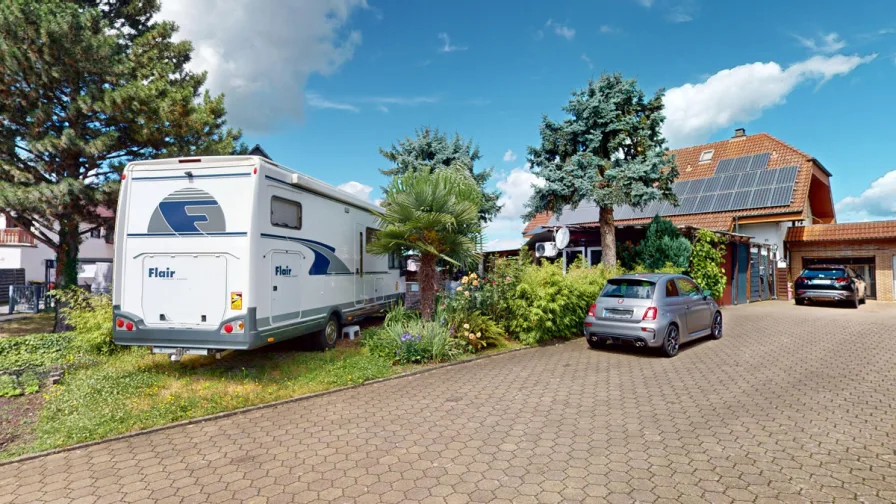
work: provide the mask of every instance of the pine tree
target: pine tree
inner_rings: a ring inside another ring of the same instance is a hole
[[[482,158],[479,149],[471,140],[466,140],[457,134],[452,138],[436,129],[425,127],[415,131],[416,138],[407,138],[393,145],[388,150],[380,148],[381,155],[395,165],[391,168],[380,170],[382,174],[391,177],[417,171],[426,168],[434,170],[464,166],[479,187],[482,195],[479,213],[481,222],[486,223],[493,219],[501,209],[498,203],[500,192],[487,190],[485,186],[492,174],[492,168],[474,172],[474,164]]]
[[[36,239],[57,253],[57,283],[63,287],[77,284],[77,259],[82,236],[95,227],[112,225],[96,213],[99,206],[116,207],[119,175],[126,161],[198,154],[227,154],[246,147],[239,143],[241,132],[226,127],[223,95],[199,94],[207,76],[186,70],[192,51],[191,43],[171,41],[178,27],[172,22],[153,20],[160,7],[159,0],[5,0],[0,3],[0,210],[8,219],[33,233]]]
[[[572,97],[563,109],[570,117],[558,124],[544,116],[540,128],[541,146],[528,148],[528,159],[533,172],[545,180],[545,185],[534,188],[534,193],[527,204],[528,211],[525,218],[530,219],[540,212],[562,213],[565,206],[576,207],[584,201],[593,201],[598,205],[603,263],[609,266],[616,265],[615,221],[613,215],[613,206],[626,205],[641,208],[658,199],[677,202],[670,186],[679,173],[674,158],[666,155],[661,129],[665,118],[663,114],[663,90],[658,91],[649,101],[634,79],[625,79],[619,74],[610,74],[591,81],[587,87],[573,92]]]
[[[670,265],[683,271],[688,268],[692,247],[688,239],[683,236],[675,225],[670,221],[662,218],[657,215],[653,219],[647,230],[645,237],[636,248],[637,260],[640,266],[650,271],[656,271]]]

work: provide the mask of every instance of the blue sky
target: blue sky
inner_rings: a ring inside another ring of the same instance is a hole
[[[491,184],[505,191],[505,212],[487,231],[495,246],[517,242],[523,222],[518,218],[535,177],[525,169],[525,146],[538,143],[538,124],[543,113],[559,120],[570,90],[584,86],[590,77],[615,70],[636,78],[647,93],[666,87],[667,137],[674,148],[729,137],[735,127],[745,127],[748,133],[767,132],[819,158],[833,174],[832,184],[840,221],[896,218],[896,163],[889,151],[896,128],[893,117],[896,110],[896,1],[720,2],[706,0],[490,1],[307,0],[290,4],[244,0],[183,2],[164,0],[161,17],[175,19],[196,48],[193,69],[209,71],[208,87],[214,92],[225,92],[232,125],[242,127],[248,144],[260,143],[276,161],[335,185],[350,183],[347,188],[374,201],[386,180],[377,170],[388,166],[377,150],[427,125],[475,139],[484,154],[479,168],[495,167]]]

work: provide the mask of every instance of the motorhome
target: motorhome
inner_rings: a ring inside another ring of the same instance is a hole
[[[375,256],[366,250],[377,231],[379,207],[341,190],[257,156],[221,156],[132,162],[123,171],[115,234],[113,294],[113,331],[116,344],[148,346],[177,360],[184,354],[219,355],[222,351],[251,349],[307,334],[320,349],[333,348],[343,325],[388,307],[402,295],[400,256]]]

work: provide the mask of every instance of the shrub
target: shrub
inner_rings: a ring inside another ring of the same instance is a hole
[[[727,281],[724,269],[721,265],[723,256],[725,252],[725,239],[708,230],[700,229],[697,233],[691,258],[690,275],[702,288],[710,290],[714,299],[718,300],[722,297]]]
[[[19,386],[15,377],[11,375],[2,374],[4,375],[0,375],[0,397],[9,397],[21,395],[23,392]]]
[[[687,269],[691,252],[691,244],[686,238],[682,236],[675,225],[671,221],[660,218],[657,214],[652,221],[648,229],[645,237],[636,248],[637,252],[638,263],[649,271],[656,271],[670,264],[674,267],[680,268],[680,272]]]
[[[61,302],[63,314],[72,326],[77,346],[84,352],[99,354],[109,354],[116,348],[112,339],[112,304],[111,297],[105,294],[92,294],[78,288],[71,288],[52,292],[54,296]]]
[[[506,336],[505,332],[494,320],[478,311],[473,311],[451,321],[451,330],[453,335],[465,341],[475,350],[483,349],[489,346],[497,346]]]
[[[506,335],[504,330],[488,315],[497,299],[493,287],[496,281],[486,278],[480,278],[477,274],[473,273],[462,278],[461,285],[454,292],[444,293],[438,300],[436,321],[450,326],[450,333],[470,346],[472,350],[478,350],[490,346],[497,346]]]
[[[529,265],[522,268],[517,285],[507,294],[507,318],[500,319],[508,333],[523,343],[530,345],[557,338],[567,338],[580,332],[582,322],[588,308],[605,284],[608,277],[618,273],[616,269],[610,270],[601,265],[594,268],[570,268],[569,273],[564,275],[560,264],[545,263],[537,266]]]
[[[37,369],[65,362],[75,350],[75,341],[73,335],[65,333],[57,334],[39,334],[24,336],[0,338],[0,370]]]
[[[395,322],[369,330],[361,342],[370,353],[387,361],[402,364],[451,361],[459,358],[471,347],[457,338],[453,337],[448,326],[437,321],[428,322],[417,319],[412,319],[401,323]]]

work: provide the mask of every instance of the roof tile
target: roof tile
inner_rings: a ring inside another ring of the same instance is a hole
[[[896,239],[896,219],[887,221],[881,221],[835,224],[816,225],[795,227],[789,228],[786,235],[785,242],[809,242],[855,240]]]

